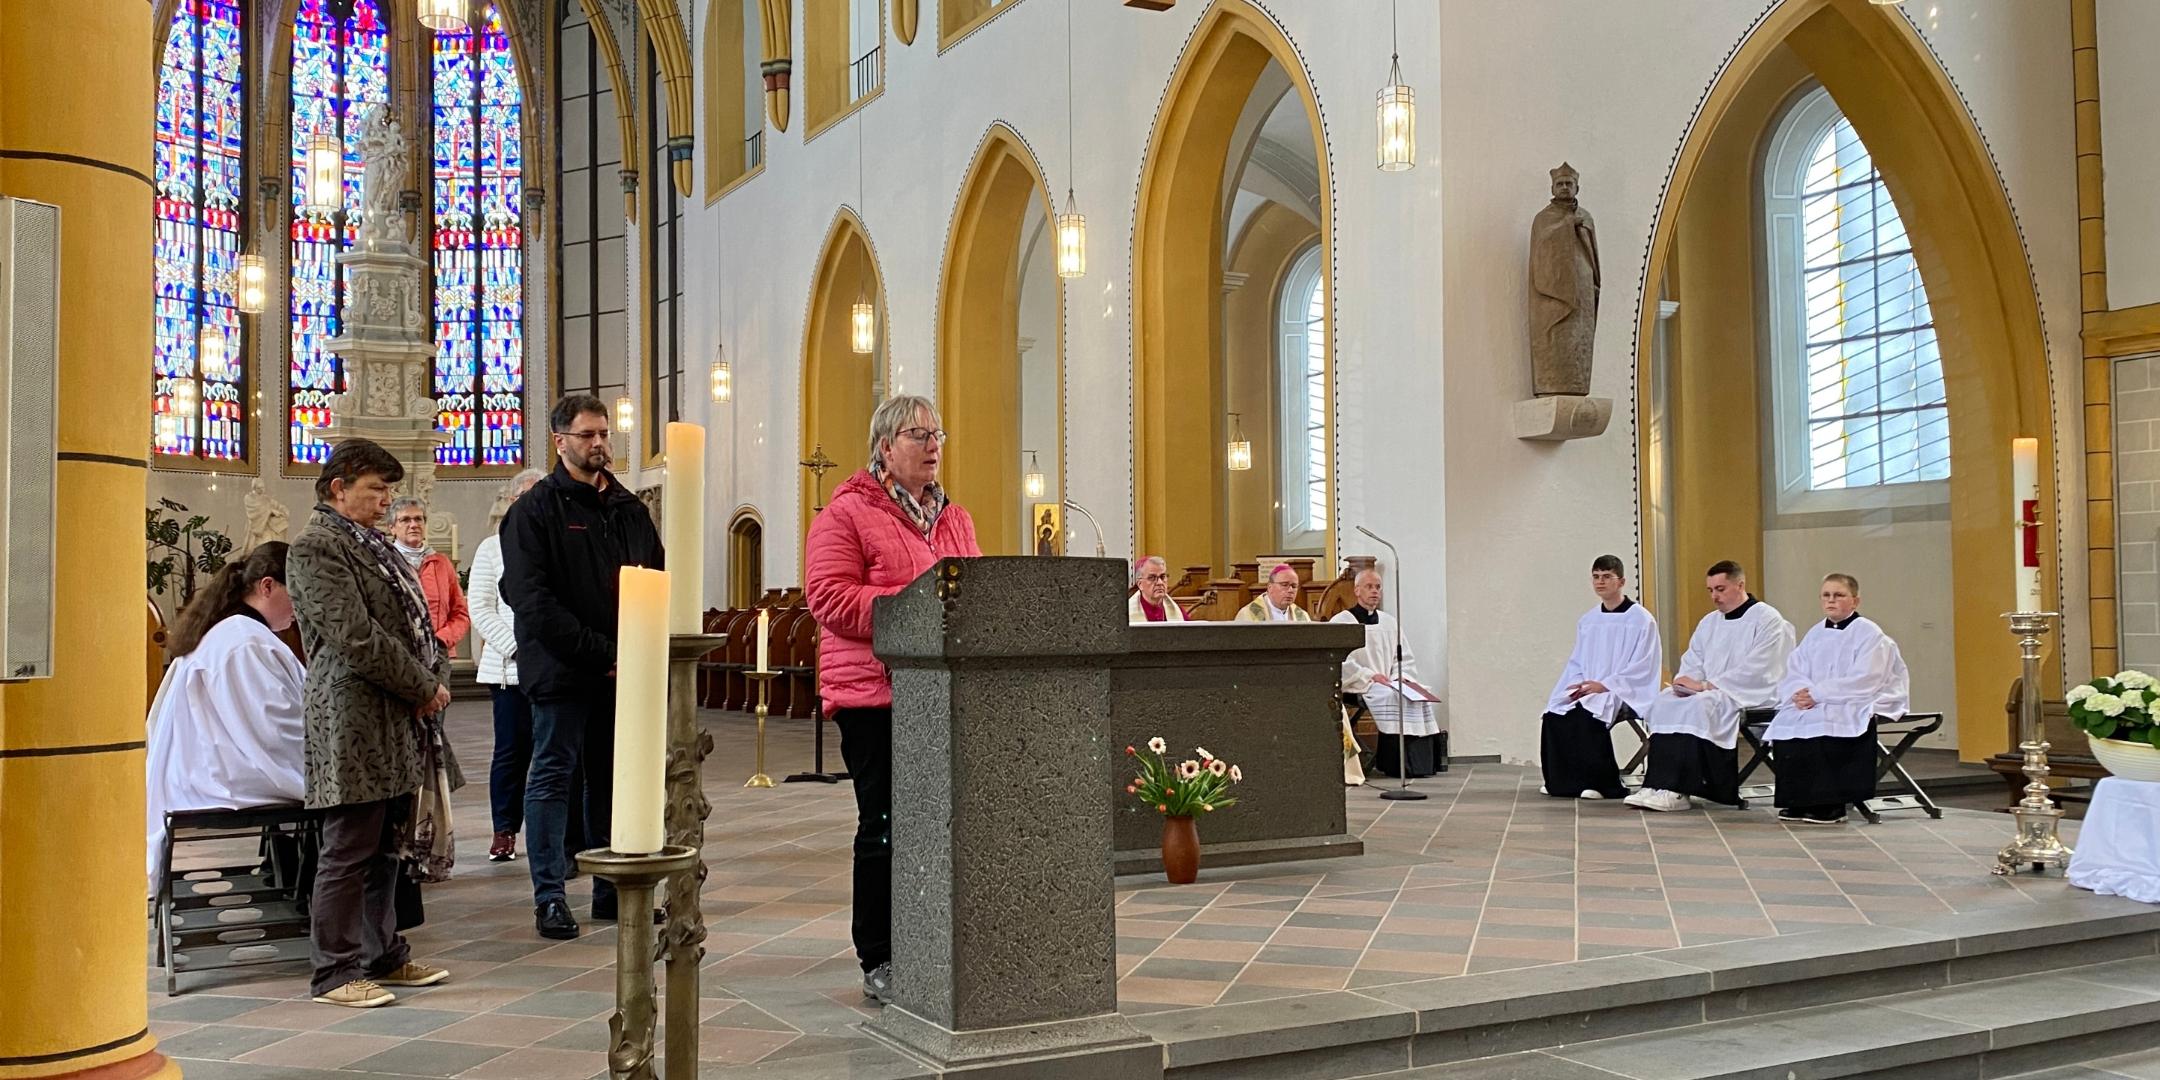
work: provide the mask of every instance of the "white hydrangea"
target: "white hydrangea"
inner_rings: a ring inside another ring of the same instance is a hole
[[[2085,700],[2085,707],[2089,710],[2108,717],[2120,716],[2127,707],[2123,699],[2113,695],[2096,693]]]
[[[2115,675],[2114,680],[2124,688],[2132,690],[2140,690],[2154,687],[2159,680],[2141,671],[2135,670],[2126,670]]]
[[[2081,684],[2071,689],[2066,696],[2066,703],[2074,705],[2098,694],[2099,690],[2091,684]]]

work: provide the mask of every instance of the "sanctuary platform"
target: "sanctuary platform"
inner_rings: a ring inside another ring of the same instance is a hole
[[[1349,832],[1365,844],[1362,856],[1202,871],[1199,884],[1171,888],[1149,874],[1118,879],[1118,1009],[1163,1047],[1164,1075],[1178,1078],[1387,1077],[1586,1080],[1805,1076],[1992,1077],[2085,1063],[2050,1075],[2060,1080],[2160,1075],[2160,909],[2072,890],[2058,876],[1994,879],[1987,870],[2011,823],[1980,811],[1887,814],[1883,824],[1806,830],[1775,825],[1768,809],[1668,815],[1538,796],[1534,770],[1474,764],[1421,783],[1428,802],[1383,803],[1370,788],[1349,793]],[[459,861],[452,881],[427,888],[428,923],[410,935],[420,958],[450,967],[452,980],[362,1013],[307,1002],[304,964],[184,975],[179,997],[165,997],[162,971],[150,969],[152,1030],[193,1080],[349,1080],[362,1075],[578,1080],[605,1075],[606,1016],[612,1005],[614,930],[602,923],[559,945],[533,934],[525,861],[486,862],[486,786],[477,780],[458,794]],[[741,716],[708,714],[718,747],[707,763],[710,825],[702,1076],[716,1080],[907,1080],[938,1075],[871,1038],[847,931],[852,797],[845,783],[746,791],[751,725]],[[468,776],[484,778],[490,726],[484,705],[454,705],[451,729]],[[768,751],[776,773],[810,759],[808,728],[776,723]],[[1108,1074],[1074,1061],[959,1077],[1094,1077]],[[582,918],[588,882],[570,887]]]

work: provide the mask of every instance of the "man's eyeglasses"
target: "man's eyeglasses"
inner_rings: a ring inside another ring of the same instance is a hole
[[[903,437],[918,443],[927,443],[934,440],[942,445],[949,441],[948,433],[942,429],[929,429],[916,427],[901,430],[898,434]]]
[[[1167,573],[1151,573],[1142,576],[1142,581],[1167,581]]]
[[[591,432],[557,432],[556,434],[562,437],[582,441],[604,441],[610,438],[612,433],[608,430],[602,430]]]

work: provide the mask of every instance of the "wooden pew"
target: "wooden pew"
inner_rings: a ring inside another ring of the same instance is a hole
[[[2065,700],[2043,698],[2041,705],[2041,739],[2050,744],[2048,754],[2049,776],[2094,781],[2112,774],[2091,755],[2085,734],[2072,723]],[[2007,750],[1988,759],[1989,767],[2003,777],[2009,788],[2011,805],[2018,802],[2028,781],[2022,772],[2024,759],[2019,747],[2021,739],[2019,709],[2022,693],[2022,677],[2012,681],[2005,705]],[[2055,796],[2058,800],[2080,801],[2085,796],[2057,789]]]

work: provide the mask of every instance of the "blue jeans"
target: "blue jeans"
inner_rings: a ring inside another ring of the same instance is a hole
[[[585,846],[592,848],[609,847],[613,774],[614,698],[611,692],[566,700],[532,701],[533,753],[525,790],[525,811],[529,868],[536,907],[552,900],[568,901],[563,886],[573,852],[566,850],[566,836],[574,803],[580,801],[576,774],[583,770],[582,801]],[[614,888],[603,879],[594,879],[594,900],[613,899]]]
[[[532,754],[533,720],[531,703],[516,685],[491,688],[494,724],[494,744],[490,772],[490,794],[493,832],[513,835],[522,829],[527,778]]]

